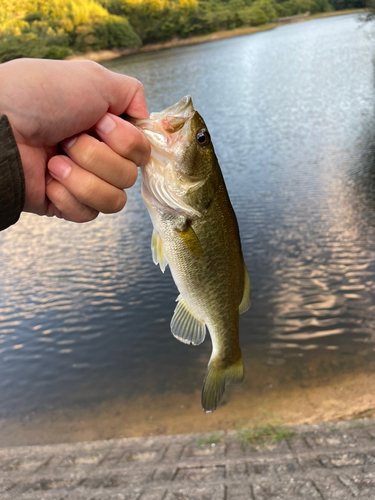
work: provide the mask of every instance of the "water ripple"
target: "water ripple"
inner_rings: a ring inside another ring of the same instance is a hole
[[[252,309],[240,318],[242,344],[245,355],[260,343],[266,354],[268,369],[289,366],[290,360],[303,358],[307,353],[322,348],[333,351],[349,344],[353,351],[375,343],[375,307],[372,300],[375,289],[375,138],[373,44],[357,26],[355,15],[285,26],[271,32],[187,48],[137,56],[106,63],[108,67],[140,79],[145,85],[150,110],[161,110],[189,92],[207,123],[239,221],[243,250],[253,287]],[[198,390],[210,352],[210,341],[192,349],[174,340],[168,328],[178,294],[168,270],[163,276],[151,260],[150,243],[152,228],[140,195],[140,181],[128,193],[129,200],[124,213],[101,217],[89,224],[79,225],[23,214],[19,223],[0,235],[0,372],[1,414],[102,403],[106,399],[174,390],[182,392]]]

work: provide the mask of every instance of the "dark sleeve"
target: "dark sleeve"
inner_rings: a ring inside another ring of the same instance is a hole
[[[4,115],[0,115],[0,231],[5,229],[17,222],[23,209],[25,198],[25,183],[23,170],[20,155],[18,149],[8,118]]]

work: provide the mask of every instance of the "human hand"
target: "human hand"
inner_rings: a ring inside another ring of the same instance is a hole
[[[88,61],[61,61],[30,59],[18,59],[0,65],[0,114],[6,114],[11,124],[21,157],[25,178],[26,189],[24,210],[41,215],[55,216],[77,222],[84,222],[94,219],[99,212],[112,213],[120,211],[126,203],[126,193],[122,190],[133,185],[137,177],[137,167],[146,164],[150,153],[149,143],[135,127],[117,116],[124,113],[136,118],[148,118],[143,86],[140,82],[130,77],[111,72],[98,64]]]

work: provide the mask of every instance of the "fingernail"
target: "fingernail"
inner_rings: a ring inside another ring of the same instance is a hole
[[[105,134],[109,134],[116,126],[116,122],[107,114],[106,113],[97,123],[95,127],[97,129],[102,133]]]
[[[49,171],[52,176],[53,177],[60,180],[61,179],[66,179],[69,174],[71,170],[71,166],[63,157],[59,157],[54,160],[54,161],[49,163],[48,168]]]
[[[67,149],[71,147],[76,141],[78,137],[79,136],[75,135],[62,141],[61,143],[62,147]]]

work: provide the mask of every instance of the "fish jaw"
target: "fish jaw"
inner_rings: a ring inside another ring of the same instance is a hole
[[[168,116],[185,118],[191,116],[195,111],[193,105],[192,100],[190,95],[186,95],[177,103],[171,106],[160,112],[155,112],[151,113],[150,118],[152,120],[158,120]]]
[[[146,166],[141,167],[142,177],[142,193],[145,203],[148,208],[153,205],[164,211],[175,212],[193,219],[200,217],[201,213],[186,201],[187,195],[201,186],[204,180],[196,180],[192,182],[187,179],[182,179],[177,167],[191,139],[191,121],[195,113],[191,98],[188,94],[177,103],[162,111],[151,113],[150,119],[136,119],[131,122],[144,133],[151,145],[151,156]]]
[[[191,96],[187,95],[180,100],[179,102],[160,112],[152,112],[149,119],[140,119],[132,120],[132,123],[138,128],[143,131],[150,142],[152,147],[158,151],[165,150],[169,151],[173,145],[182,140],[182,131],[184,127],[191,119],[195,112],[192,101]]]

